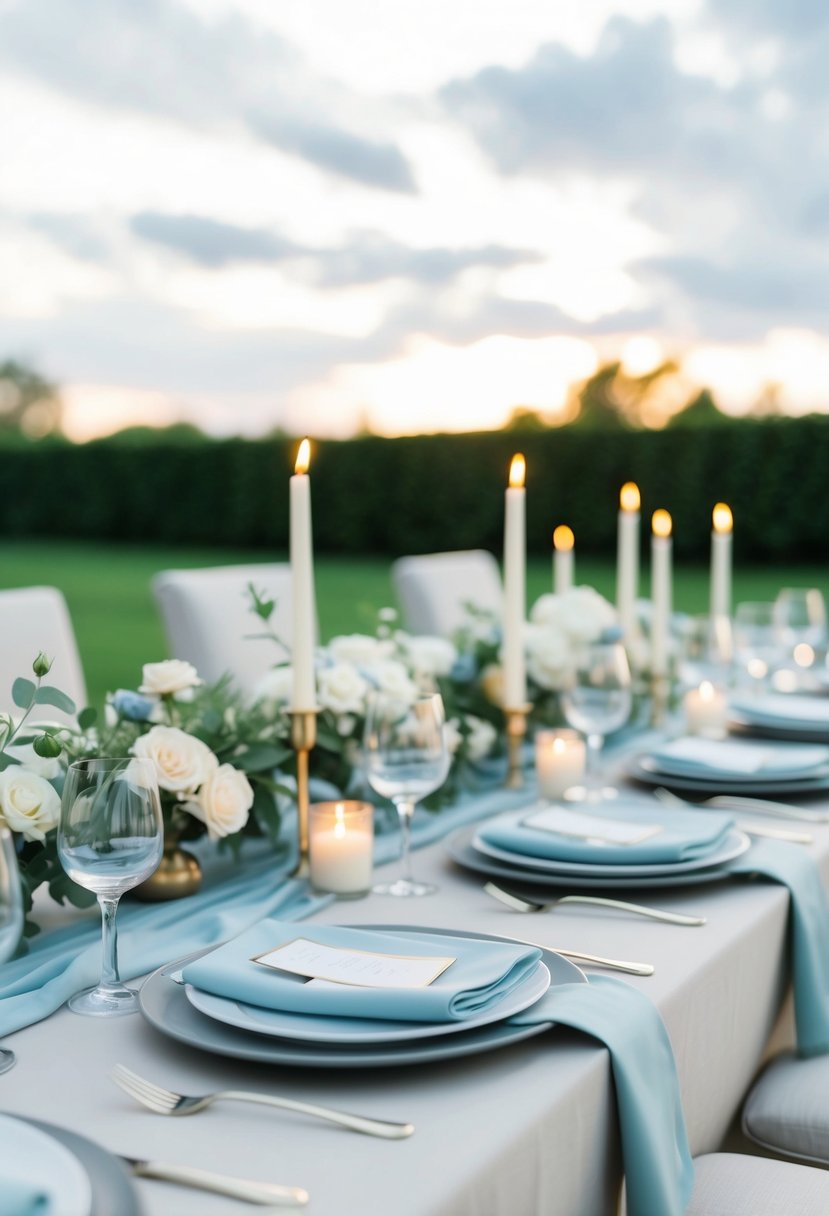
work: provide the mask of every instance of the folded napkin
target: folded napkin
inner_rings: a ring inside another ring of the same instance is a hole
[[[728,864],[729,871],[735,874],[761,875],[786,886],[790,894],[790,921],[791,965],[798,1053],[804,1057],[829,1052],[829,905],[819,869],[813,857],[801,847],[785,843],[757,840],[746,853]]]
[[[725,813],[700,816],[697,812],[668,808],[622,796],[611,804],[602,804],[598,811],[587,810],[585,814],[609,821],[660,827],[659,833],[636,843],[618,845],[563,835],[530,826],[524,821],[540,809],[536,807],[498,817],[482,825],[477,835],[484,842],[510,852],[532,857],[557,861],[615,865],[624,864],[651,864],[681,862],[703,857],[723,843],[733,825],[733,819]]]
[[[829,749],[823,746],[782,742],[735,740],[716,741],[693,737],[685,737],[665,744],[648,753],[648,758],[661,773],[676,776],[726,776],[730,778],[751,778],[759,774],[783,777],[806,775],[829,760]]]
[[[625,1178],[628,1216],[682,1216],[690,1200],[695,1176],[687,1139],[675,1061],[667,1032],[657,1009],[645,995],[622,980],[592,975],[588,984],[553,985],[535,1005],[509,1019],[512,1024],[534,1024],[548,1020],[582,1032],[602,1042],[609,1050],[615,1087]]]
[[[13,1178],[5,1177],[0,1165],[0,1216],[47,1216],[52,1207],[49,1196],[37,1182],[26,1183]]]
[[[749,721],[770,725],[801,725],[807,728],[829,727],[829,701],[821,697],[791,694],[770,694],[759,697],[746,695],[733,694],[730,699],[730,708]]]
[[[534,970],[542,956],[539,948],[450,936],[406,935],[321,925],[306,926],[299,932],[294,924],[269,918],[184,968],[183,979],[202,991],[266,1008],[313,1014],[430,1022],[462,1020],[493,1008]],[[370,988],[341,983],[308,982],[305,978],[266,967],[251,959],[301,937],[319,944],[342,949],[410,957],[451,957],[456,960],[429,985],[416,988]]]

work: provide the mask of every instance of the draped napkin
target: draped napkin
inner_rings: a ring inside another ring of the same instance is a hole
[[[690,1200],[694,1181],[694,1171],[687,1139],[675,1060],[667,1032],[657,1009],[645,995],[624,981],[604,976],[591,976],[588,984],[553,985],[535,1005],[509,1019],[512,1024],[532,1024],[549,1021],[572,1028],[601,1041],[609,1050],[616,1095],[625,1179],[628,1216],[682,1216]]]
[[[804,1057],[829,1052],[829,905],[819,869],[813,857],[801,847],[783,842],[756,840],[748,852],[728,864],[729,871],[735,874],[760,875],[787,886],[790,894],[790,920],[791,965],[798,1053]]]
[[[183,978],[202,991],[270,1009],[311,1014],[431,1022],[463,1020],[496,1008],[535,968],[542,957],[540,948],[441,935],[437,940],[427,934],[420,938],[335,926],[312,925],[302,931],[301,936],[313,942],[334,948],[399,956],[450,957],[456,960],[431,983],[419,988],[372,988],[340,983],[316,985],[296,975],[277,971],[251,960],[298,938],[296,924],[268,919],[184,968]]]
[[[717,741],[685,736],[651,750],[647,757],[662,774],[677,776],[751,778],[759,774],[794,778],[808,775],[816,768],[829,760],[829,748],[819,745],[767,741],[729,740]]]
[[[555,861],[601,864],[651,864],[687,861],[704,856],[722,844],[734,824],[729,814],[712,813],[702,818],[697,811],[668,810],[652,801],[645,805],[641,798],[633,800],[623,795],[611,804],[602,804],[595,812],[587,807],[586,813],[608,821],[661,827],[658,834],[632,844],[614,844],[555,833],[529,825],[525,820],[540,808],[534,807],[500,816],[482,825],[477,835],[484,842],[513,853]]]
[[[795,726],[800,725],[808,729],[829,728],[829,700],[820,697],[791,694],[767,694],[759,697],[745,695],[733,694],[730,698],[730,708],[749,721],[769,725]]]

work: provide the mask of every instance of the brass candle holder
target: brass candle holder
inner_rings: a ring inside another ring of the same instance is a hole
[[[503,708],[506,729],[508,761],[508,770],[505,782],[505,787],[511,789],[523,789],[524,781],[522,755],[522,748],[527,729],[527,718],[532,706],[527,703],[518,708]]]
[[[666,722],[670,696],[670,680],[666,674],[652,675],[650,688],[651,696],[651,725],[656,728],[662,728]]]
[[[307,877],[310,871],[309,854],[309,752],[315,746],[317,733],[317,710],[296,710],[291,712],[291,742],[296,754],[297,791],[298,839],[298,852],[297,863],[292,873],[292,877]]]

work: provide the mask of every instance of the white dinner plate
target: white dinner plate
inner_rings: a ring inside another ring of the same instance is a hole
[[[550,972],[542,961],[512,992],[481,1015],[466,1019],[440,1023],[394,1022],[387,1020],[307,1015],[269,1009],[206,993],[188,984],[184,986],[187,999],[198,1011],[223,1023],[256,1033],[311,1043],[324,1043],[340,1045],[404,1042],[437,1037],[473,1029],[506,1019],[532,1005],[544,995],[551,982]]]
[[[720,845],[703,856],[695,857],[685,861],[650,863],[587,863],[562,861],[546,858],[539,858],[505,849],[483,840],[477,831],[472,840],[473,846],[478,852],[519,869],[523,868],[561,876],[596,878],[604,876],[621,877],[654,877],[660,875],[675,875],[722,865],[742,854],[746,848],[744,833],[735,828],[729,831]],[[526,815],[526,810],[513,813],[509,816],[517,822]]]
[[[28,1122],[3,1114],[0,1117],[0,1142],[2,1146],[3,1174],[4,1181],[30,1184],[34,1181],[48,1198],[47,1209],[49,1216],[89,1216],[92,1211],[92,1189],[89,1176],[77,1157],[66,1147],[46,1132]]]

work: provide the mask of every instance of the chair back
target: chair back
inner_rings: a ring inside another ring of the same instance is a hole
[[[86,707],[87,695],[83,670],[75,636],[65,599],[58,589],[50,585],[0,590],[0,709],[16,712],[11,699],[11,689],[14,679],[20,676],[33,679],[31,664],[41,650],[54,662],[44,683],[56,686],[74,700],[78,709]],[[69,722],[73,720],[51,705],[35,708],[29,720]]]
[[[392,579],[400,604],[404,626],[410,633],[449,636],[468,621],[465,604],[471,603],[480,608],[494,612],[500,618],[503,612],[503,590],[498,563],[490,552],[483,550],[471,550],[402,557],[392,564]]]
[[[171,657],[191,661],[204,681],[211,683],[228,673],[243,692],[251,693],[266,671],[286,656],[270,639],[251,636],[263,632],[264,625],[252,611],[248,585],[276,603],[270,624],[288,650],[292,641],[292,577],[289,563],[275,563],[193,569],[165,570],[152,579],[152,589],[162,617]]]

